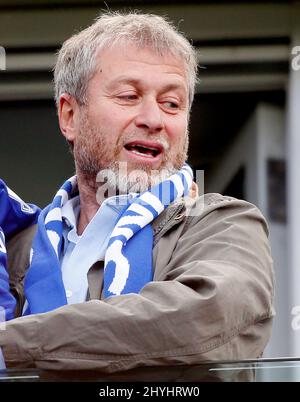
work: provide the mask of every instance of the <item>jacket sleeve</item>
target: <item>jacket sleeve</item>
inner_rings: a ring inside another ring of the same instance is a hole
[[[195,364],[205,360],[229,360],[260,357],[270,336],[273,308],[273,273],[265,221],[256,207],[246,202],[214,195],[205,199],[205,205],[199,216],[189,217],[175,229],[169,231],[160,239],[156,248],[156,268],[154,281],[146,285],[139,294],[130,294],[65,306],[48,313],[22,317],[6,323],[6,329],[0,332],[0,343],[8,366],[33,366],[44,369],[71,370],[97,370],[108,373],[149,365]],[[173,247],[172,253],[164,252]],[[173,235],[180,232],[177,240]]]

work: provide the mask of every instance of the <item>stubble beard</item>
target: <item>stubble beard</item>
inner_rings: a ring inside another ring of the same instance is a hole
[[[110,144],[106,140],[107,134],[90,122],[86,111],[82,111],[81,118],[80,131],[74,143],[73,151],[77,173],[79,173],[87,183],[92,183],[97,187],[106,182],[107,186],[117,190],[118,193],[125,194],[132,192],[138,193],[146,191],[150,187],[155,185],[165,180],[179,170],[180,170],[187,158],[188,144],[188,131],[175,153],[174,151],[168,152],[169,145],[165,138],[156,134],[143,139],[159,141],[164,148],[164,158],[158,170],[152,170],[143,164],[135,164],[133,168],[128,166],[127,162],[121,162],[118,157],[123,148],[124,144],[134,139],[141,138],[136,133],[125,135],[119,138],[113,151]]]

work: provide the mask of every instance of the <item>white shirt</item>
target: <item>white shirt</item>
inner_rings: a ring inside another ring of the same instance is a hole
[[[77,226],[80,209],[80,201],[79,196],[75,197],[68,201],[62,208],[63,232],[63,249],[60,258],[62,272],[62,276],[68,304],[80,303],[86,301],[88,288],[88,282],[87,275],[90,268],[96,261],[103,261],[110,236],[113,230],[121,210],[126,207],[129,201],[137,196],[136,192],[124,195],[114,196],[107,199],[103,202],[94,216],[85,229],[80,237],[77,233]],[[28,305],[27,301],[25,301],[23,312],[27,310]]]
[[[62,272],[63,282],[65,287],[68,304],[79,303],[86,300],[88,288],[88,282],[87,275],[90,268],[96,261],[103,261],[110,236],[114,228],[120,212],[127,204],[129,200],[136,196],[136,194],[131,194],[127,195],[122,195],[108,198],[103,202],[95,215],[85,229],[80,237],[77,233],[77,225],[80,209],[80,201],[79,196],[75,197],[67,202],[62,208],[63,228],[63,234],[64,244],[60,260]]]

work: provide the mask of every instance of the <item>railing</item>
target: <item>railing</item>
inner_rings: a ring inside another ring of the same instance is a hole
[[[252,382],[263,382],[300,381],[300,358],[279,358],[277,359],[263,359],[236,361],[206,362],[196,365],[182,366],[155,366],[141,367],[122,372],[109,374],[93,371],[51,371],[35,369],[14,369],[0,370],[0,382],[32,382],[75,382],[155,382]]]

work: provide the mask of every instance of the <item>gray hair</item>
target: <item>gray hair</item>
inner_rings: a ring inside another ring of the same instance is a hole
[[[150,47],[156,52],[161,55],[170,54],[182,60],[185,66],[189,89],[189,104],[192,104],[197,76],[197,63],[195,50],[183,34],[182,35],[174,25],[163,17],[151,14],[143,14],[135,13],[121,14],[118,12],[107,12],[99,17],[93,25],[74,35],[65,42],[59,52],[54,72],[55,98],[57,106],[62,93],[67,93],[75,98],[79,104],[83,105],[87,103],[87,91],[88,83],[95,73],[97,68],[97,57],[101,49],[110,47],[121,42],[124,43],[133,43],[140,48]]]

